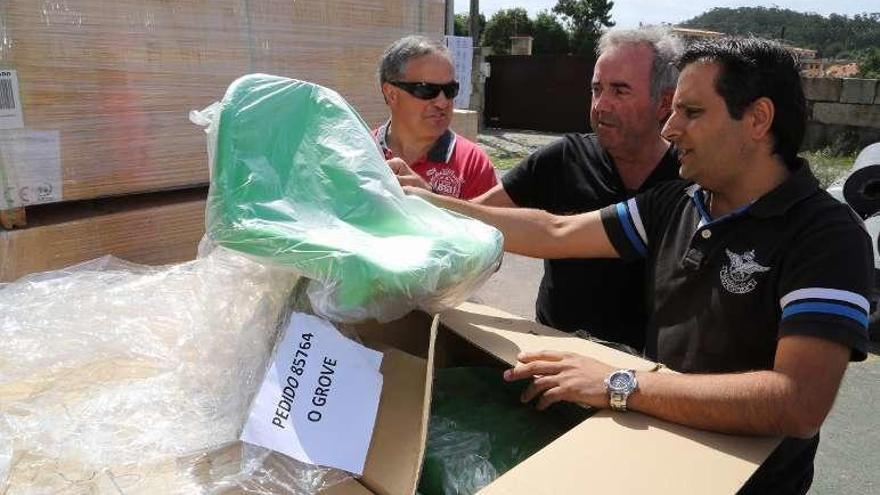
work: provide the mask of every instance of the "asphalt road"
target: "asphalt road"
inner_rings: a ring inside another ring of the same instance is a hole
[[[851,364],[843,383],[834,407],[824,425],[816,463],[816,475],[810,494],[853,495],[880,494],[880,431],[877,416],[880,411],[880,359],[877,346],[866,362]],[[500,270],[474,295],[473,300],[528,318],[534,318],[534,305],[537,289],[543,270],[541,261],[514,255],[506,254]]]

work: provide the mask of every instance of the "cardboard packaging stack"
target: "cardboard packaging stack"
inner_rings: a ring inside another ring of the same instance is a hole
[[[203,203],[192,194],[203,194],[208,175],[204,133],[188,121],[187,113],[220,99],[229,83],[244,73],[265,72],[315,82],[335,89],[351,103],[371,126],[379,124],[387,115],[376,80],[376,65],[385,47],[393,40],[412,32],[441,37],[445,21],[443,0],[271,0],[168,1],[147,0],[40,2],[13,0],[0,3],[0,216],[7,230],[0,226],[0,282],[13,280],[35,270],[52,269],[108,253],[140,263],[169,263],[193,258],[203,230]],[[143,193],[150,193],[149,206],[143,206]],[[52,246],[64,238],[63,246]]]
[[[435,369],[454,366],[493,366],[505,368],[515,363],[517,353],[549,349],[582,353],[623,369],[652,370],[656,364],[485,306],[468,303],[432,318],[420,312],[386,325],[363,326],[359,334],[366,344],[377,349],[393,349],[394,358],[383,364],[382,373],[386,380],[363,478],[324,490],[332,494],[415,494],[425,450],[431,395],[431,385]],[[581,493],[662,494],[696,493],[707,494],[734,494],[778,445],[779,439],[733,436],[696,430],[632,412],[616,413],[601,410],[479,491],[479,495],[506,494],[552,495]]]

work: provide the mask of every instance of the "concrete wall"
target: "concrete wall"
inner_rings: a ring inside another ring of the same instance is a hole
[[[880,80],[870,79],[803,78],[808,110],[808,126],[803,148],[812,150],[829,147],[838,151],[851,152],[856,151],[872,143],[880,141]]]

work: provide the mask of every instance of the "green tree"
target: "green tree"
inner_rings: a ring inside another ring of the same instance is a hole
[[[492,48],[494,54],[501,55],[510,54],[510,37],[515,36],[525,36],[532,35],[533,31],[533,25],[525,8],[515,8],[511,9],[502,9],[495,13],[488,21],[482,36],[482,46],[488,46]]]
[[[842,57],[868,48],[880,46],[880,13],[864,13],[851,17],[835,14],[826,17],[813,13],[802,13],[776,7],[742,7],[740,8],[715,8],[681,24],[686,27],[714,30],[736,35],[744,35],[751,34],[762,37],[781,40],[799,47],[815,49],[819,57],[828,58]]]
[[[461,14],[455,14],[454,21],[454,34],[457,36],[466,36],[470,35],[470,21],[469,14],[459,13]],[[485,31],[486,23],[486,18],[481,12],[478,17],[478,23],[481,33]]]
[[[859,62],[859,77],[871,79],[880,79],[880,48],[875,48],[866,51],[867,52]]]
[[[571,36],[571,48],[574,53],[585,54],[593,54],[600,34],[603,27],[610,27],[615,24],[611,19],[610,12],[614,2],[610,0],[557,0],[557,4],[552,8],[554,12],[564,17]]]
[[[552,12],[544,10],[539,12],[533,24],[533,54],[566,54],[570,52],[569,35],[563,26]]]

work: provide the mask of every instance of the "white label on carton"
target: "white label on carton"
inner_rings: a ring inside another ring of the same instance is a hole
[[[23,127],[23,120],[19,90],[17,75],[15,70],[0,69],[0,129],[18,129]]]
[[[317,317],[300,313],[294,313],[276,349],[270,365],[251,406],[250,414],[240,437],[242,441],[279,452],[306,463],[338,468],[358,475],[362,474],[373,431],[381,393],[383,378],[379,370],[382,360],[382,353],[367,348],[345,337],[329,322]]]
[[[60,145],[60,131],[40,131],[23,129],[0,131],[0,209],[5,209],[43,203],[56,202],[62,200],[62,181]]]

